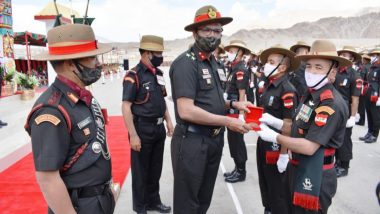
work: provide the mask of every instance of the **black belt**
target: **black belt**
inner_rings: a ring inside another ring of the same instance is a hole
[[[187,124],[187,129],[186,131],[193,133],[199,134],[211,137],[215,137],[217,136],[224,131],[224,127],[214,128],[207,127],[196,125],[189,124],[188,126]]]
[[[141,122],[152,123],[159,125],[161,125],[163,123],[164,119],[164,117],[155,118],[153,117],[148,117],[134,116],[134,120],[137,122]]]
[[[78,198],[85,198],[97,196],[106,194],[110,189],[110,184],[109,182],[104,184],[93,186],[83,187],[75,189],[70,189],[68,190],[70,195],[75,191],[77,192]]]

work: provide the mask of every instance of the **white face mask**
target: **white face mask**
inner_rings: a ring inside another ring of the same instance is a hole
[[[305,78],[307,86],[312,89],[317,90],[321,88],[326,85],[329,81],[325,74],[314,74],[310,72],[306,71],[305,72]],[[324,78],[325,78],[321,83],[320,83],[319,82]],[[315,85],[318,83],[319,83],[318,85],[316,87]],[[315,87],[313,87],[314,85]]]
[[[375,55],[373,56],[371,56],[371,64],[372,64],[377,61],[377,56]]]
[[[276,74],[277,72],[278,67],[277,69],[276,68],[277,66],[269,64],[270,63],[266,63],[264,66],[264,70],[263,71],[265,76],[268,77],[271,72],[275,69],[276,69],[276,71],[275,71],[270,75],[272,76]]]
[[[227,52],[227,58],[229,62],[233,62],[234,61],[236,57],[236,53],[233,53]]]

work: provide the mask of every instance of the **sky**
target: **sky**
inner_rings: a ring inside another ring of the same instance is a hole
[[[315,21],[321,18],[335,16],[347,17],[356,15],[370,7],[375,8],[380,12],[380,0],[239,0],[235,1],[227,0],[212,0],[208,1],[204,0],[90,0],[89,11],[89,17],[94,17],[96,18],[92,25],[96,35],[114,42],[124,42],[139,41],[140,35],[152,34],[164,37],[165,40],[188,37],[192,34],[183,30],[185,26],[192,23],[197,9],[205,5],[212,5],[216,7],[222,16],[229,16],[235,18],[232,23],[224,27],[224,34],[230,35],[241,29],[268,28],[286,28],[300,22],[309,21]],[[43,9],[50,1],[46,0],[12,0],[13,9],[13,27],[15,32],[20,31],[28,31],[38,33],[46,34],[45,26],[43,22],[34,20],[34,15]],[[71,7],[82,15],[84,14],[87,0],[57,0],[58,3]]]

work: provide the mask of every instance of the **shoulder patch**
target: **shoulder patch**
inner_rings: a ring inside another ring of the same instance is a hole
[[[335,113],[335,110],[328,106],[321,106],[317,108],[316,107],[315,112],[318,114],[322,112],[325,112],[330,115],[331,115]]]
[[[326,90],[320,94],[320,100],[322,101],[330,99],[334,99],[333,92],[330,90]]]
[[[244,72],[242,71],[238,71],[237,73],[236,71],[237,80],[243,80],[244,78]]]
[[[356,82],[356,87],[357,89],[361,89],[363,85],[363,80],[361,79],[357,79]]]
[[[289,93],[285,93],[281,98],[282,100],[289,99],[293,98],[294,97],[294,93],[292,92],[287,92]]]
[[[57,126],[61,121],[60,119],[55,116],[51,114],[42,114],[35,118],[35,121],[37,125],[38,125],[44,122],[49,122],[53,124],[55,126]]]
[[[315,124],[320,127],[325,125],[327,122],[327,118],[328,120],[329,115],[321,114],[322,113],[318,114],[315,117]]]

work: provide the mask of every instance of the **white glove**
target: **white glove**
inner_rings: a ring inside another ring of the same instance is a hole
[[[277,162],[277,167],[279,172],[281,173],[285,172],[289,161],[289,155],[287,154],[281,154],[280,153],[279,158]]]
[[[257,131],[257,133],[263,140],[268,142],[277,143],[277,139],[278,133],[271,129],[266,125],[264,124],[260,124],[260,131]]]
[[[346,127],[346,128],[350,128],[354,126],[355,124],[355,117],[353,116],[349,116],[351,117],[347,120]]]
[[[260,119],[259,120],[260,122],[265,123],[265,124],[270,126],[278,130],[281,130],[283,125],[283,120],[277,118],[268,113],[264,113]]]
[[[252,66],[251,69],[251,71],[254,75],[257,71],[257,66]]]
[[[263,88],[265,83],[264,81],[260,81],[258,84],[259,89],[260,88]]]
[[[244,115],[243,114],[239,114],[239,119],[243,121],[245,121]]]
[[[376,106],[380,106],[380,100],[379,97],[376,103]]]
[[[355,122],[359,122],[360,120],[360,114],[357,113],[355,116]]]

